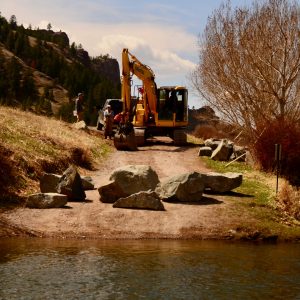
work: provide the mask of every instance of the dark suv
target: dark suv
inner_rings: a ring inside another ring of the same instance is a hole
[[[98,130],[102,130],[102,129],[104,125],[104,112],[106,109],[108,105],[110,105],[113,112],[114,112],[114,116],[123,111],[123,101],[120,99],[107,99],[102,109],[100,109],[98,113],[97,128]],[[114,127],[118,126],[116,125],[116,123]]]

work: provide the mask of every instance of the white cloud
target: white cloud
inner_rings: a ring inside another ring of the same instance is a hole
[[[102,54],[109,54],[113,57],[117,58],[121,66],[121,54],[123,48],[128,48],[130,52],[138,58],[141,62],[150,66],[156,75],[157,81],[161,81],[161,84],[183,84],[175,82],[173,78],[181,77],[181,82],[185,82],[187,74],[196,66],[192,59],[196,51],[196,37],[184,31],[178,27],[158,25],[149,24],[145,23],[141,24],[118,24],[114,25],[102,24],[83,24],[73,23],[68,25],[68,30],[70,33],[70,39],[78,43],[80,42],[84,48],[88,50],[90,55],[95,56]],[[77,35],[73,35],[74,31]]]

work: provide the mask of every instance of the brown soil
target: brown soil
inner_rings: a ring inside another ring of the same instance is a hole
[[[112,204],[102,203],[97,189],[86,192],[88,199],[84,202],[69,202],[67,208],[46,210],[38,209],[20,208],[4,212],[0,221],[8,224],[6,232],[2,232],[2,236],[26,234],[33,236],[65,238],[91,238],[114,239],[160,238],[197,239],[216,238],[220,239],[235,237],[241,223],[245,226],[254,222],[250,217],[245,217],[244,212],[236,209],[234,197],[210,195],[204,195],[202,202],[185,204],[180,203],[164,203],[165,211],[138,210],[113,208]],[[198,147],[176,147],[166,138],[163,142],[154,142],[149,145],[141,148],[137,152],[114,151],[92,176],[97,188],[107,182],[111,173],[115,168],[129,164],[144,164],[152,166],[161,180],[172,175],[191,171],[204,172],[209,171],[197,155]]]

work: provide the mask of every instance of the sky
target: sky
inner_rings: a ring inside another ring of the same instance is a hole
[[[208,17],[222,4],[223,0],[210,0],[204,1],[186,0],[182,1],[174,0],[126,0],[47,0],[0,0],[0,11],[2,16],[9,20],[12,15],[16,16],[18,25],[22,24],[26,28],[30,25],[34,28],[46,29],[48,24],[52,24],[52,30],[57,31],[61,30],[67,33],[71,43],[81,44],[91,57],[108,54],[112,57],[117,59],[121,68],[121,57],[122,49],[126,48],[143,63],[151,67],[155,74],[155,79],[158,86],[169,85],[183,85],[189,89],[189,107],[199,108],[206,103],[194,91],[190,83],[189,76],[198,63],[199,51],[198,41],[206,26]],[[231,0],[232,6],[248,6],[253,2],[250,0]],[[139,83],[136,79],[133,83]]]

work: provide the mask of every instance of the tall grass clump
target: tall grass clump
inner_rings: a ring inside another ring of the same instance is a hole
[[[298,220],[300,221],[300,189],[292,186],[285,182],[282,186],[280,191],[277,197],[277,206],[278,208],[289,216],[293,217]]]

